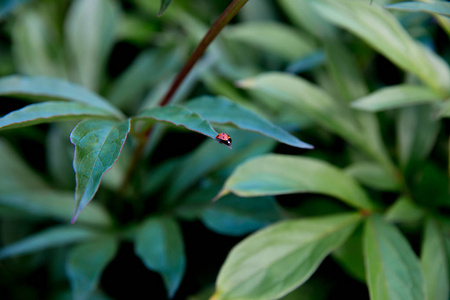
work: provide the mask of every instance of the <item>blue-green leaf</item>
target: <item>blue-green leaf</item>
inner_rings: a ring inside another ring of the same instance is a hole
[[[204,96],[185,103],[186,108],[197,113],[202,117],[212,123],[233,125],[240,129],[259,133],[275,139],[281,142],[294,147],[310,149],[314,147],[301,141],[297,138],[282,129],[259,116],[255,113],[223,97],[214,97]]]
[[[37,103],[26,106],[24,108],[11,112],[0,119],[0,130],[5,129],[10,129],[44,123],[68,120],[73,120],[90,117],[105,118],[111,118],[111,114],[106,110],[80,103],[74,102],[45,102],[43,103]]]
[[[30,0],[4,0],[0,5],[0,19],[1,19],[7,15],[17,7],[21,4]]]
[[[423,12],[442,15],[443,16],[450,17],[450,3],[443,1],[435,1],[430,3],[416,2],[403,2],[385,5],[384,7],[388,8],[388,9],[405,11],[414,12]]]
[[[64,101],[72,101],[79,102],[102,109],[109,112],[113,116],[123,119],[123,114],[104,99],[92,92],[80,86],[70,82],[54,78],[11,75],[0,79],[0,96],[11,96],[29,99],[36,101],[49,101],[53,100]]]
[[[91,229],[80,227],[73,225],[68,226],[64,224],[63,226],[53,227],[27,237],[15,243],[6,246],[0,249],[0,259],[1,259],[15,255],[21,255],[30,253],[53,247],[61,246],[85,240],[91,240],[98,237],[100,234]]]
[[[75,211],[72,222],[76,220],[81,211],[93,198],[99,187],[101,179],[104,173],[109,170],[118,159],[130,129],[130,121],[116,122],[105,120],[86,120],[81,122],[75,127],[70,136],[70,140],[75,146],[75,151],[73,165],[76,175]]]
[[[66,271],[70,281],[72,289],[72,295],[74,300],[85,300],[90,299],[90,296],[97,286],[100,280],[101,275],[106,266],[114,257],[117,251],[119,245],[117,239],[113,237],[101,237],[95,241],[91,241],[78,245],[71,250],[68,256],[66,264]]]
[[[185,271],[186,259],[185,260],[184,246],[181,231],[177,223],[172,218],[158,217],[151,217],[140,226],[136,235],[135,248],[135,252],[143,261],[148,268],[161,274],[169,296],[171,298],[174,296],[182,280]]]

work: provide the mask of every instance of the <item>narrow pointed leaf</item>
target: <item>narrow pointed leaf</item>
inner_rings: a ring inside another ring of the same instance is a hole
[[[111,114],[106,110],[83,104],[74,102],[45,102],[28,105],[21,109],[11,112],[0,119],[0,130],[5,129],[10,129],[44,123],[54,122],[68,120],[73,120],[90,117],[107,118],[111,118]]]
[[[389,173],[379,165],[371,162],[358,162],[351,165],[345,169],[345,172],[350,175],[364,185],[379,190],[392,191],[396,191],[401,190],[398,181]]]
[[[385,7],[389,9],[413,12],[423,12],[442,15],[443,16],[450,17],[450,3],[442,1],[436,1],[430,3],[414,2],[403,2],[392,4],[385,5]]]
[[[270,53],[281,57],[291,61],[305,56],[312,53],[316,50],[313,41],[306,36],[302,35],[292,28],[281,23],[265,21],[260,21],[256,22],[247,22],[236,25],[228,26],[224,36],[231,40],[241,42],[255,47],[255,48],[264,50]]]
[[[101,274],[109,262],[114,258],[119,246],[117,239],[112,237],[101,237],[95,241],[91,241],[77,245],[76,247],[72,248],[68,256],[66,266],[66,270],[72,289],[72,295],[74,300],[83,300],[90,299],[90,296],[97,286],[100,280]]]
[[[425,299],[424,280],[419,261],[405,237],[400,232],[396,227],[387,223],[379,216],[373,216],[368,219],[365,226],[364,239],[364,250],[366,270],[366,276],[371,300],[398,300],[402,299],[421,300]]]
[[[261,156],[241,164],[227,180],[219,196],[221,196],[231,192],[239,196],[250,197],[268,195],[276,195],[296,193],[316,193],[328,195],[336,198],[354,207],[372,210],[374,206],[365,193],[355,180],[337,168],[322,161],[310,158],[274,154]]]
[[[431,88],[442,95],[448,95],[450,92],[450,70],[448,64],[440,57],[429,49],[424,47],[412,38],[395,18],[386,10],[376,5],[368,5],[364,2],[347,0],[338,1],[322,0],[314,2],[314,6],[320,14],[333,23],[348,30],[362,39],[401,68],[416,75]]]
[[[104,120],[86,120],[81,122],[75,127],[70,136],[70,140],[75,146],[75,151],[73,165],[76,175],[75,210],[72,222],[74,222],[82,210],[93,198],[99,187],[101,179],[105,172],[109,170],[118,159],[130,129],[130,121],[116,122]]]
[[[160,8],[158,14],[158,16],[161,16],[169,6],[171,4],[172,0],[161,0],[161,3]]]
[[[173,124],[177,126],[182,126],[188,129],[199,133],[214,139],[218,133],[215,131],[209,122],[193,111],[181,106],[169,105],[170,106],[158,107],[150,108],[145,110],[137,116],[133,118],[134,121],[141,120],[146,120],[150,122],[158,121],[163,122],[168,122]]]
[[[60,79],[43,77],[36,77],[12,75],[0,79],[0,96],[12,96],[20,98],[30,99],[36,101],[49,101],[54,100],[79,102],[102,109],[109,112],[113,116],[119,118],[123,118],[123,114],[104,99],[92,92],[78,85]]]
[[[216,284],[216,292],[212,299],[218,300],[229,299],[277,299],[304,283],[313,273],[328,254],[344,243],[362,218],[356,214],[343,214],[339,215],[301,220],[293,220],[281,222],[259,231],[245,239],[232,249],[220,271]]]
[[[429,88],[422,86],[404,84],[380,89],[369,95],[361,98],[353,102],[351,106],[358,109],[375,112],[390,109],[438,101],[442,100],[442,96]]]
[[[433,220],[427,220],[425,227],[424,238],[422,243],[421,258],[422,267],[424,274],[426,289],[427,299],[444,300],[448,299],[449,295],[449,290],[448,269],[445,245],[442,233],[437,223]]]
[[[169,296],[171,298],[174,296],[182,280],[185,271],[186,259],[185,260],[184,246],[181,231],[177,223],[172,218],[156,217],[151,217],[144,222],[139,228],[136,236],[135,247],[135,252],[142,260],[148,268],[161,274]]]
[[[53,247],[61,246],[85,240],[91,240],[98,237],[100,234],[87,228],[79,227],[73,225],[69,226],[65,225],[63,226],[53,227],[27,237],[13,244],[8,245],[0,249],[0,259],[1,259],[15,255],[20,255],[27,254]]]
[[[385,219],[390,222],[403,223],[401,222],[408,223],[415,222],[419,222],[422,217],[423,217],[425,213],[423,209],[412,201],[409,197],[405,196],[400,196],[388,209],[385,214]]]
[[[223,97],[201,97],[188,102],[185,107],[197,113],[203,118],[212,123],[223,124],[230,124],[235,126],[240,129],[256,132],[277,140],[288,145],[300,148],[313,148],[313,146],[303,142],[279,127],[262,118],[255,113]]]

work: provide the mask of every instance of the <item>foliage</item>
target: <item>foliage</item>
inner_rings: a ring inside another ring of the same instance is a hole
[[[168,104],[162,99],[180,70],[212,22],[232,1],[47,0],[39,1],[10,1],[0,4],[0,98],[2,102],[0,124],[0,230],[0,291],[7,299],[131,299],[147,294],[151,299],[319,299],[352,293],[356,299],[449,299],[450,222],[446,214],[450,206],[449,161],[450,73],[449,63],[450,4],[443,1],[406,2],[337,0],[251,0],[219,35],[178,88]],[[232,136],[232,151],[214,140],[219,131]],[[221,30],[212,26],[213,35]]]

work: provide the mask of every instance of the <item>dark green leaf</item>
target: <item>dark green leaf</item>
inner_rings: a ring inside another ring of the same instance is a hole
[[[139,228],[136,236],[135,247],[135,252],[143,261],[148,268],[161,274],[170,298],[174,296],[182,280],[185,271],[186,259],[185,260],[184,246],[181,231],[177,223],[172,218],[156,217],[151,217],[144,222]]]
[[[21,109],[11,112],[0,119],[0,129],[10,129],[44,123],[68,120],[73,120],[90,117],[107,118],[112,118],[109,112],[103,109],[101,109],[81,103],[71,102],[45,102],[43,103],[39,103],[28,105]]]
[[[64,80],[54,78],[21,76],[15,75],[0,78],[0,96],[11,96],[41,101],[59,100],[60,101],[72,101],[79,102],[108,111],[111,115],[121,119],[123,118],[123,114],[105,100],[96,94],[82,87]]]
[[[173,0],[161,0],[161,3],[160,8],[158,14],[158,16],[161,16],[165,11],[168,7],[172,1]]]
[[[301,148],[313,148],[312,146],[301,141],[287,132],[264,119],[253,112],[223,97],[210,97],[206,96],[195,99],[186,103],[185,107],[197,113],[202,117],[212,123],[225,124],[230,124],[235,126],[240,129],[256,132],[268,136],[288,145]]]
[[[444,240],[440,229],[435,221],[430,219],[426,223],[422,245],[421,256],[422,270],[423,268],[427,299],[444,300],[448,299],[449,295],[449,285],[446,252]]]
[[[363,110],[375,112],[390,109],[420,104],[442,100],[442,96],[429,88],[424,86],[403,84],[401,85],[393,86],[380,89],[369,95],[359,99],[352,103],[352,107]]]
[[[423,12],[442,15],[450,18],[450,3],[443,1],[436,1],[431,3],[413,2],[403,2],[392,4],[385,5],[385,7],[389,9],[413,12]]]
[[[371,300],[401,300],[399,299],[421,300],[425,299],[424,280],[419,261],[406,239],[395,226],[386,223],[380,216],[372,216],[367,220],[364,235],[364,251],[366,270],[366,274],[369,290]]]
[[[360,186],[349,176],[337,168],[322,161],[310,158],[293,156],[272,154],[258,157],[241,164],[227,180],[222,190],[218,196],[222,196],[231,192],[244,197],[251,197],[269,195],[276,195],[296,193],[316,193],[328,195],[337,198],[346,203],[355,207],[372,210],[374,206]]]
[[[90,299],[90,296],[97,286],[100,280],[101,275],[106,266],[114,257],[117,251],[119,245],[117,239],[112,237],[101,237],[97,240],[80,244],[71,249],[66,262],[66,270],[72,289],[72,295],[74,300],[81,300]]]
[[[328,254],[343,244],[356,227],[361,218],[358,214],[344,214],[340,215],[281,222],[261,230],[245,239],[232,249],[221,269],[216,284],[216,292],[212,299],[218,300],[227,299],[276,299],[286,294],[299,286],[309,278]]]
[[[70,140],[75,146],[75,150],[73,166],[76,174],[75,211],[72,222],[76,220],[81,211],[93,198],[99,187],[101,179],[104,173],[109,170],[118,159],[130,129],[130,121],[116,122],[104,120],[86,120],[81,122],[75,127],[70,136]]]
[[[15,255],[21,255],[30,253],[53,247],[61,246],[85,240],[91,240],[98,237],[100,234],[87,228],[79,227],[72,225],[68,226],[64,225],[64,226],[53,227],[27,237],[13,244],[8,245],[0,249],[0,259],[1,259]]]
[[[236,236],[244,235],[259,229],[281,219],[281,215],[276,203],[272,197],[245,198],[241,198],[230,194],[220,201],[213,204],[203,211],[201,217],[202,222],[209,228],[221,234]]]

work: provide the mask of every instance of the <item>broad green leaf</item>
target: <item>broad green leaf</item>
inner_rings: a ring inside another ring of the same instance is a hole
[[[439,113],[438,111],[438,116],[441,118],[450,118],[450,100],[449,102],[448,100],[444,102],[440,108]]]
[[[378,190],[393,191],[398,191],[400,188],[398,181],[389,173],[379,165],[374,163],[368,162],[356,162],[345,169],[345,172],[349,175],[353,177],[361,183],[367,186]]]
[[[99,283],[102,272],[108,264],[115,256],[119,245],[117,239],[113,237],[100,237],[98,240],[86,242],[78,245],[71,249],[66,262],[66,270],[72,289],[72,295],[74,300],[82,300],[89,299],[92,293]]]
[[[409,197],[405,196],[400,196],[388,209],[385,214],[385,219],[390,222],[400,222],[405,223],[418,222],[424,215],[424,210],[419,206],[412,201]]]
[[[65,28],[65,32],[72,70],[77,82],[94,91],[99,90],[105,65],[110,52],[114,43],[119,14],[119,8],[115,0],[76,0],[71,4],[66,21]]]
[[[86,120],[81,122],[75,127],[70,136],[71,143],[75,145],[75,149],[73,165],[76,175],[75,210],[72,222],[76,220],[78,216],[83,209],[93,198],[99,187],[101,179],[104,173],[109,170],[118,159],[130,129],[130,121],[116,122],[104,120]]]
[[[27,190],[22,189],[13,191],[0,193],[0,204],[7,207],[15,208],[33,215],[48,218],[64,221],[70,221],[73,214],[73,192],[67,192],[47,190],[41,190],[29,189]],[[112,220],[104,208],[94,203],[93,204],[85,208],[84,212],[78,219],[79,223],[97,226],[107,227],[112,225]]]
[[[158,14],[158,16],[161,16],[169,6],[172,1],[173,0],[161,0],[161,3],[160,8]]]
[[[111,118],[110,112],[98,108],[80,103],[72,102],[44,102],[28,105],[21,109],[11,112],[0,119],[0,130],[7,129],[11,129],[38,124],[68,120],[73,120],[92,117],[103,118]]]
[[[431,88],[442,95],[448,95],[450,91],[450,70],[447,63],[440,57],[414,40],[391,14],[377,5],[368,5],[364,2],[347,0],[337,1],[322,0],[314,2],[314,6],[318,12],[331,22],[350,31],[368,43],[375,49],[403,69],[416,75]]]
[[[365,273],[363,251],[363,245],[362,241],[363,233],[362,226],[358,226],[358,227],[355,231],[348,239],[343,245],[333,252],[332,256],[342,267],[347,273],[356,279],[364,283],[366,282]]]
[[[91,240],[99,237],[100,234],[87,228],[80,227],[73,225],[68,226],[66,225],[60,225],[62,226],[53,227],[27,237],[15,243],[6,246],[0,249],[0,260],[10,256],[27,254],[53,247],[63,246],[69,244],[82,241]]]
[[[371,300],[399,300],[403,299],[418,300],[425,300],[424,281],[419,261],[411,247],[406,239],[396,227],[387,223],[380,216],[372,216],[366,221],[364,236],[364,252],[366,271],[366,275]]]
[[[448,269],[445,245],[442,233],[437,223],[433,220],[429,219],[426,223],[422,245],[421,256],[421,261],[424,277],[426,289],[426,299],[445,300],[449,298],[449,290]]]
[[[260,75],[256,77],[244,80],[239,82],[239,86],[269,95],[277,100],[288,104],[293,108],[301,113],[306,115],[326,128],[347,140],[356,143],[361,143],[362,135],[354,116],[348,108],[332,98],[320,88],[299,77],[284,73],[271,72]]]
[[[0,19],[4,18],[6,16],[14,10],[20,5],[30,0],[4,0],[0,5]]]
[[[12,96],[22,98],[31,99],[37,101],[49,101],[53,100],[62,101],[69,101],[80,102],[107,111],[113,116],[123,119],[123,114],[104,99],[92,92],[78,85],[60,79],[43,77],[36,77],[12,75],[0,79],[0,96]]]
[[[178,225],[173,219],[164,217],[151,217],[146,220],[139,228],[136,235],[135,246],[135,252],[142,260],[147,267],[152,270],[161,274],[169,297],[172,298],[175,294],[182,280],[185,271],[186,259],[185,260],[184,246],[181,231]]]
[[[385,5],[384,7],[389,9],[413,12],[423,12],[442,15],[443,16],[450,17],[450,3],[437,1],[429,3],[415,2],[403,2]],[[433,297],[429,299],[434,299]]]
[[[402,107],[409,106],[442,100],[442,96],[430,89],[424,86],[403,84],[401,85],[392,86],[380,89],[369,95],[361,98],[355,101],[350,105],[353,107],[362,110],[374,112]]]
[[[227,38],[234,41],[238,41],[247,44],[256,48],[261,49],[290,61],[303,57],[314,52],[316,47],[311,39],[292,28],[281,23],[266,21],[260,21],[256,22],[247,22],[227,27],[224,33]]]
[[[245,198],[241,198],[234,195],[228,195],[218,202],[212,204],[202,212],[201,217],[202,222],[210,229],[218,233],[227,235],[236,236],[244,235],[262,228],[274,222],[282,219],[281,214],[273,198],[271,197]]]
[[[286,294],[302,284],[311,276],[326,256],[345,242],[360,221],[361,216],[357,214],[344,214],[339,215],[299,220],[293,220],[281,222],[259,231],[245,239],[232,249],[221,269],[216,284],[216,292],[212,299],[216,300],[229,299],[276,299]]]
[[[194,131],[214,139],[218,133],[214,130],[210,123],[198,114],[184,107],[176,105],[170,105],[162,107],[154,107],[143,111],[137,116],[132,118],[133,121],[137,121],[141,120],[149,122],[159,121],[160,122],[166,122],[171,123],[177,126],[183,126],[189,130]]]
[[[421,166],[425,161],[436,142],[440,127],[440,123],[436,120],[434,107],[430,105],[423,105],[419,106],[405,108],[400,111],[397,120],[397,150],[399,162],[404,174],[409,177],[412,177],[417,168]]]
[[[195,99],[185,104],[185,107],[190,110],[195,112],[205,119],[212,123],[233,125],[240,129],[256,132],[268,136],[288,145],[300,148],[314,148],[310,145],[301,141],[279,127],[274,125],[251,111],[223,97],[210,97],[206,96]]]
[[[45,189],[49,188],[48,184],[34,171],[30,167],[18,154],[4,139],[0,139],[0,169],[3,174],[7,174],[7,176],[0,176],[0,195],[3,195],[9,192],[14,192],[26,189]]]
[[[246,197],[251,197],[269,195],[277,195],[297,193],[314,193],[323,194],[334,197],[354,207],[372,210],[374,207],[372,203],[360,186],[347,174],[335,167],[325,162],[311,158],[272,154],[258,157],[247,161],[239,166],[230,177],[226,181],[222,190],[217,197],[222,196],[231,192],[239,196]]]

